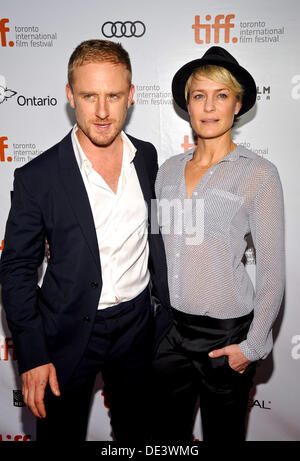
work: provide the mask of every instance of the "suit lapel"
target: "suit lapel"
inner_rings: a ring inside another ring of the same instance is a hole
[[[101,266],[99,253],[99,249],[93,216],[88,196],[74,153],[71,138],[71,132],[59,143],[59,149],[60,171],[63,185],[68,196],[70,204],[82,230],[84,236],[99,269],[101,271]],[[150,223],[151,203],[153,196],[152,190],[145,163],[141,152],[137,150],[133,161],[135,166],[136,171],[144,198],[148,208],[148,220]]]
[[[60,143],[59,148],[60,171],[63,184],[69,199],[73,211],[77,218],[83,234],[99,269],[101,270],[99,250],[96,232],[91,208],[88,196],[86,190],[74,153],[71,138],[70,132]]]
[[[144,198],[148,208],[148,218],[150,221],[151,200],[153,196],[149,179],[145,163],[143,157],[139,151],[137,150],[133,161],[135,166],[136,171]]]

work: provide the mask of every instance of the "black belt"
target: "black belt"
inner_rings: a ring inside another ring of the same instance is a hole
[[[173,316],[176,321],[190,325],[201,326],[209,328],[219,328],[229,330],[238,326],[252,319],[253,317],[253,311],[246,315],[240,317],[224,319],[215,318],[207,316],[198,315],[186,313],[177,310],[172,307]]]

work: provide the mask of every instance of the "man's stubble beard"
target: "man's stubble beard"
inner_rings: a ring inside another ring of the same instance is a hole
[[[115,133],[109,134],[108,134],[106,139],[104,135],[99,135],[100,139],[95,135],[91,134],[88,129],[85,129],[80,126],[77,121],[77,123],[79,128],[94,146],[99,147],[109,147],[115,140],[121,132],[121,130]]]

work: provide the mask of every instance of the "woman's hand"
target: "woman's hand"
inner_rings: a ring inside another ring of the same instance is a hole
[[[210,358],[215,358],[223,356],[228,356],[228,361],[231,368],[239,373],[243,373],[247,367],[251,362],[245,356],[241,351],[238,344],[232,344],[220,349],[213,350],[208,354]]]

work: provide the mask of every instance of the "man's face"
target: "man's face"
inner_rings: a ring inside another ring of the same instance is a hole
[[[79,141],[87,147],[89,143],[101,147],[106,147],[112,145],[119,136],[125,121],[127,110],[132,102],[134,91],[134,87],[129,82],[129,72],[123,64],[115,64],[108,62],[100,62],[96,63],[87,63],[74,69],[72,87],[67,84],[66,91],[71,106],[75,111],[75,115],[79,129],[77,133]]]

